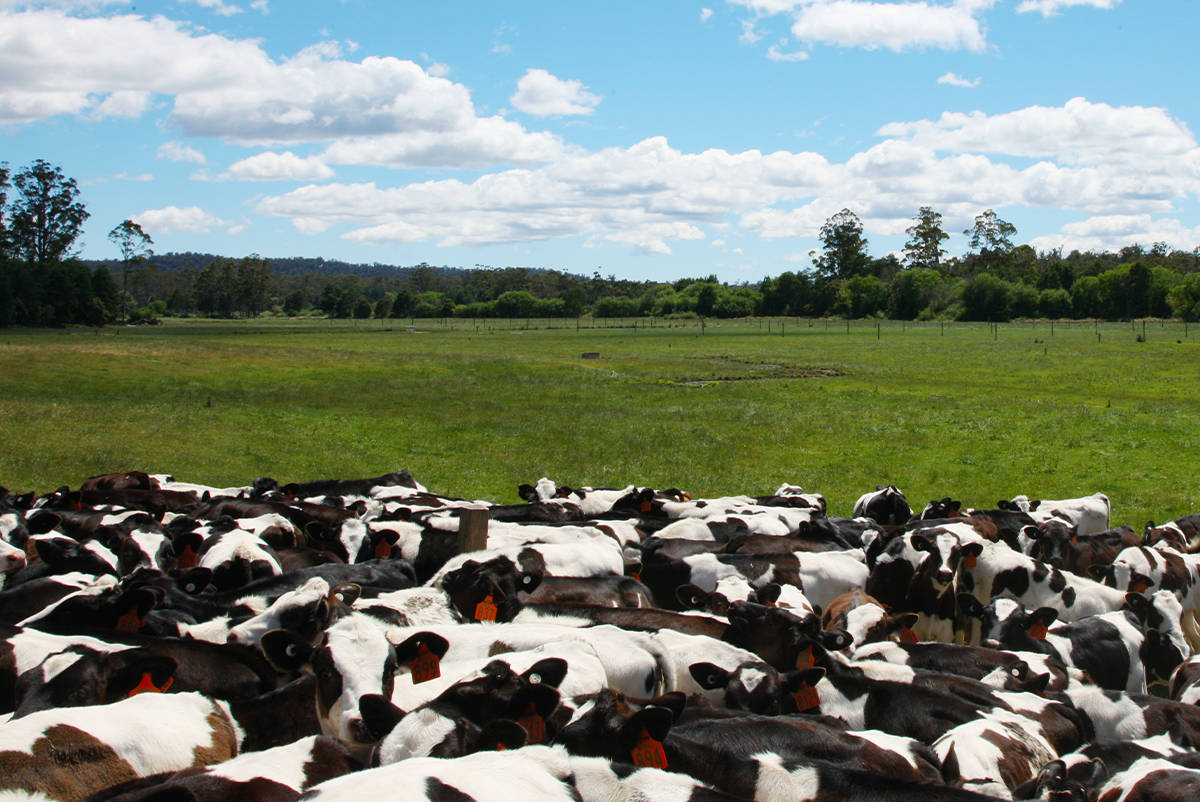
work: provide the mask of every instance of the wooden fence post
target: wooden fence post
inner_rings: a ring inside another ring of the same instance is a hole
[[[459,536],[458,541],[460,554],[470,552],[486,550],[487,546],[488,522],[490,517],[488,509],[461,509],[460,514]]]

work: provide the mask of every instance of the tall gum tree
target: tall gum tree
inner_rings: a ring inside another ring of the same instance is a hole
[[[9,239],[12,252],[32,265],[61,261],[74,255],[71,249],[82,232],[82,225],[90,215],[82,202],[78,201],[79,191],[74,179],[65,177],[60,168],[38,158],[31,165],[13,176],[12,183],[18,193],[10,209]]]
[[[118,246],[122,258],[123,276],[121,306],[121,315],[122,323],[126,323],[126,304],[129,263],[140,263],[146,261],[152,254],[150,247],[153,243],[152,239],[144,232],[139,224],[128,218],[108,233],[108,239]]]

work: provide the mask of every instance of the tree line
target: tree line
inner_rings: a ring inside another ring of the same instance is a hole
[[[121,253],[121,259],[84,263],[73,249],[88,215],[75,182],[49,163],[39,160],[14,175],[0,163],[0,326],[100,325],[174,315],[223,317],[272,315],[347,318],[499,318],[644,317],[673,318],[773,316],[1005,321],[1017,318],[1131,319],[1149,317],[1195,319],[1200,313],[1200,248],[1184,252],[1156,242],[1148,249],[1135,244],[1115,252],[1036,252],[1030,245],[1014,245],[1016,228],[988,209],[965,232],[967,251],[962,257],[949,256],[944,246],[950,239],[939,212],[922,206],[906,231],[909,238],[902,252],[873,258],[860,220],[849,208],[832,215],[820,229],[820,248],[810,252],[813,270],[784,272],[755,284],[720,283],[715,276],[682,278],[673,282],[631,281],[595,273],[590,277],[548,269],[521,268],[354,265],[316,259],[267,260],[254,253],[239,259],[202,254],[153,255],[151,238],[129,219],[119,224],[107,235]]]

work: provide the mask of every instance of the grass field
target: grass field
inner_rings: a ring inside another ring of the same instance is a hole
[[[1039,323],[953,325],[787,320],[756,320],[707,324],[596,323],[529,321],[421,321],[412,333],[399,321],[169,321],[165,327],[58,331],[0,331],[0,426],[0,484],[17,491],[47,490],[105,472],[138,469],[216,485],[245,484],[258,474],[285,481],[377,475],[406,467],[429,489],[450,495],[515,503],[517,485],[547,476],[567,485],[680,487],[698,495],[772,493],[784,480],[828,497],[831,514],[848,515],[856,497],[880,484],[896,483],[916,506],[948,494],[970,506],[988,506],[1018,493],[1055,499],[1104,491],[1113,500],[1114,524],[1169,520],[1197,510],[1200,474],[1190,459],[1200,451],[1200,348],[1195,327],[1176,323],[1143,324]]]

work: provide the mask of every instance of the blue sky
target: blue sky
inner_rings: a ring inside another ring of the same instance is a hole
[[[1109,249],[1161,241],[1188,251],[1200,244],[1200,150],[1196,142],[1199,5],[1195,0],[731,0],[720,2],[493,3],[245,0],[0,2],[0,158],[16,170],[42,157],[78,180],[89,212],[82,256],[115,257],[105,233],[129,217],[154,237],[155,250],[336,258],[352,262],[543,267],[655,281],[711,274],[733,283],[808,268],[822,222],[844,207],[861,217],[875,257],[902,250],[912,218],[923,205],[942,213],[951,253],[963,253],[974,216],[991,207],[1037,249]]]

